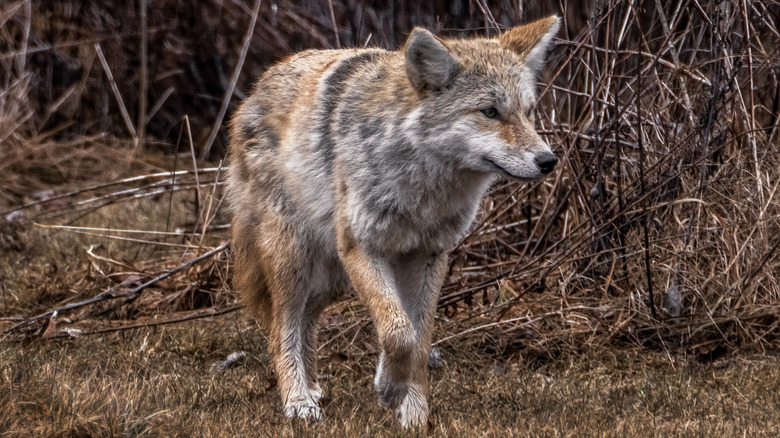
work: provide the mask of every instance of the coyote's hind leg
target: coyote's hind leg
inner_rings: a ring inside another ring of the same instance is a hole
[[[269,329],[269,345],[276,372],[286,416],[314,420],[322,420],[322,414],[319,404],[323,392],[317,382],[316,361],[317,320],[324,307],[332,301],[333,295],[329,272],[321,255],[310,241],[305,240],[303,231],[279,225],[279,230],[273,234],[275,238],[264,241],[273,242],[273,248],[266,248],[273,256],[266,259],[272,269],[268,276],[272,299],[272,323]]]
[[[285,416],[312,420],[322,420],[322,414],[319,404],[323,391],[317,382],[316,369],[317,357],[316,353],[317,319],[324,306],[316,302],[303,303],[294,299],[281,302],[279,306],[275,306],[275,316],[271,334],[272,354],[281,392]]]

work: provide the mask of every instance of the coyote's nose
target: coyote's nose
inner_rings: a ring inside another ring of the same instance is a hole
[[[554,168],[558,161],[558,159],[553,153],[549,152],[542,152],[535,155],[535,161],[538,166],[543,174],[547,174],[551,172]]]

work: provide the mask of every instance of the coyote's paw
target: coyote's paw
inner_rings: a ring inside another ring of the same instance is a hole
[[[310,398],[306,398],[287,402],[284,407],[284,413],[286,417],[303,419],[309,421],[321,421],[323,417],[322,412],[316,401]]]
[[[315,383],[309,387],[310,393],[310,395],[313,399],[315,403],[319,402],[322,398],[323,396],[323,392],[322,387],[317,383]]]
[[[410,389],[405,396],[396,410],[396,417],[403,428],[417,428],[426,426],[429,413],[429,409],[427,401],[425,397],[414,389]]]
[[[391,409],[396,409],[400,404],[402,400],[407,394],[407,385],[393,381],[387,372],[385,367],[386,355],[382,353],[379,360],[375,377],[374,383],[380,402],[387,407]]]

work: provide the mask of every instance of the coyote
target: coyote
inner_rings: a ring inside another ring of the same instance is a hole
[[[250,97],[241,104],[230,125],[229,201],[232,207],[232,242],[235,255],[235,285],[269,331],[269,345],[287,417],[321,420],[321,389],[316,376],[317,319],[324,308],[352,288],[373,317],[381,348],[374,383],[380,400],[394,411],[403,427],[426,425],[429,412],[427,397],[427,366],[436,303],[448,268],[448,256],[475,218],[482,195],[497,176],[531,181],[551,172],[558,158],[535,131],[536,80],[560,23],[556,15],[508,30],[497,38],[441,39],[424,29],[414,28],[401,50],[362,49],[310,50],[295,54],[270,68],[257,83]]]

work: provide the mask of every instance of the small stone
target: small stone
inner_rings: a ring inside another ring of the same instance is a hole
[[[21,223],[25,220],[25,215],[23,211],[19,210],[10,213],[5,216],[5,220],[10,223]]]
[[[225,370],[233,366],[238,362],[246,357],[246,353],[242,351],[243,352],[235,352],[230,354],[224,362],[218,363],[214,365],[214,369],[221,371]]]
[[[679,317],[682,312],[683,308],[681,295],[677,286],[671,286],[666,292],[664,296],[664,300],[662,309],[669,315],[672,317]]]
[[[440,368],[444,366],[444,361],[442,355],[441,350],[437,348],[431,348],[428,358],[427,366],[431,369],[435,369]]]
[[[79,329],[75,328],[69,328],[71,327],[62,329],[62,331],[72,338],[77,338],[83,332]]]

